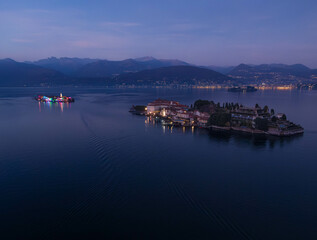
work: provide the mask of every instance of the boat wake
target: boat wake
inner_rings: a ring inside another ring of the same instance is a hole
[[[174,183],[170,179],[166,178],[164,180],[169,186],[177,195],[180,199],[186,203],[189,207],[205,216],[211,223],[216,225],[220,228],[225,232],[233,235],[234,239],[243,239],[250,240],[255,239],[243,229],[236,223],[216,211],[211,209],[201,202],[197,200],[187,192],[181,184]]]
[[[96,173],[96,181],[89,189],[86,195],[82,200],[75,202],[66,214],[66,222],[71,222],[74,217],[84,217],[86,223],[95,221],[95,219],[103,217],[102,213],[90,211],[93,209],[99,204],[106,204],[113,209],[120,209],[127,203],[127,199],[122,197],[124,193],[117,187],[120,185],[118,176],[120,176],[120,167],[116,166],[116,160],[120,159],[120,146],[115,142],[124,140],[126,137],[115,139],[107,138],[98,136],[92,129],[86,118],[81,114],[80,116],[83,124],[89,133],[89,147],[94,154],[90,160],[95,161],[99,164],[101,173]]]

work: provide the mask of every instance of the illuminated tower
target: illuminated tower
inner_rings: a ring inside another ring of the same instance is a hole
[[[60,94],[60,98],[64,97],[63,96],[61,92]]]

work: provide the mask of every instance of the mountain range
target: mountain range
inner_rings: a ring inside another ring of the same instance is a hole
[[[151,57],[144,57],[119,61],[115,61],[84,58],[59,58],[51,57],[32,62],[17,62],[11,59],[6,59],[0,60],[0,86],[36,86],[59,85],[96,85],[117,84],[156,85],[179,84],[201,85],[220,84],[234,85],[245,84],[259,84],[263,83],[274,84],[285,84],[309,81],[317,81],[317,70],[309,68],[301,64],[290,65],[280,64],[273,64],[251,65],[241,64],[235,67],[231,66],[226,67],[210,66],[198,66],[176,59],[158,59]]]
[[[70,58],[64,57],[60,58],[52,57],[32,62],[25,62],[31,64],[32,64],[51,69],[58,71],[64,74],[69,76],[85,78],[87,77],[91,78],[110,77],[120,74],[128,72],[135,72],[147,69],[151,69],[170,66],[189,65],[188,63],[175,59],[156,59],[152,57],[144,57],[133,59],[128,59],[120,61],[114,61],[97,59],[83,58]]]

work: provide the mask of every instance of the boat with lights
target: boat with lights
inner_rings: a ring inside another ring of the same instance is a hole
[[[71,97],[63,96],[61,92],[59,96],[47,96],[41,95],[35,96],[35,100],[42,102],[62,102],[67,103],[74,102],[75,100],[75,99]]]

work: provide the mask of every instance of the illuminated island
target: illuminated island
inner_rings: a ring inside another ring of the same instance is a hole
[[[290,136],[304,133],[303,127],[288,120],[285,114],[281,113],[276,114],[274,109],[269,109],[268,105],[262,108],[257,104],[253,107],[247,107],[237,103],[225,103],[221,104],[206,100],[197,100],[192,106],[183,105],[175,101],[158,99],[145,106],[143,110],[148,117],[161,121],[161,123],[165,125],[189,127],[198,127],[210,129],[212,131],[220,131],[244,133],[248,134],[257,135]]]
[[[35,98],[37,101],[44,102],[63,102],[67,103],[74,102],[75,100],[75,99],[71,97],[63,96],[61,92],[59,96],[47,96],[41,95],[35,96]]]

